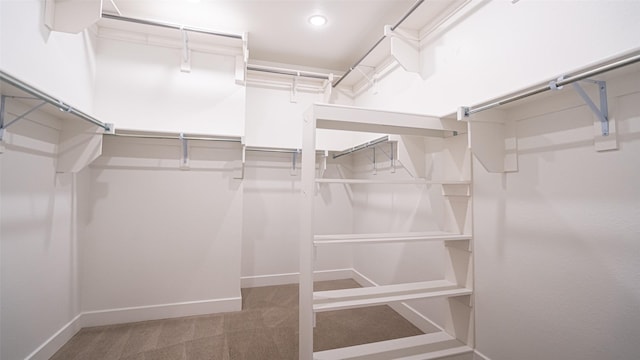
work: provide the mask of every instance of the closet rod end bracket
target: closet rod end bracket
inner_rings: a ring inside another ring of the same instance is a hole
[[[457,120],[460,121],[467,121],[467,119],[470,115],[470,107],[464,106],[462,106],[458,108],[457,115]]]
[[[115,125],[112,123],[105,123],[105,127],[104,132],[106,134],[115,135]]]

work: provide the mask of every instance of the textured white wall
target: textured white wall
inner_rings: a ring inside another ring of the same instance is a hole
[[[95,113],[102,121],[114,123],[116,128],[157,131],[203,133],[210,134],[244,136],[245,88],[235,84],[235,57],[209,54],[195,51],[191,53],[192,69],[190,73],[184,73],[179,70],[182,50],[103,38],[99,38],[97,50],[97,64]]]
[[[76,242],[73,232],[74,177],[70,174],[56,174],[56,155],[60,124],[56,121],[49,121],[40,114],[32,113],[28,117],[13,125],[5,135],[5,151],[0,156],[0,289],[2,295],[0,303],[0,357],[7,360],[24,359],[56,332],[78,315],[77,270]],[[7,116],[11,118],[25,110],[22,106],[14,107],[12,102],[8,101]]]
[[[240,297],[240,261],[242,201],[242,182],[232,178],[241,152],[237,145],[190,142],[190,170],[178,170],[181,146],[178,141],[159,141],[134,139],[106,138],[102,156],[91,167],[89,212],[86,221],[86,237],[80,246],[81,269],[80,286],[83,311],[108,310],[129,307],[232,298]]]
[[[291,102],[291,90],[287,88],[249,84],[247,88],[246,130],[246,144],[250,146],[259,146],[293,148],[302,148],[302,128],[303,114],[315,103],[325,103],[323,94],[307,91],[297,91],[296,102]],[[367,133],[336,131],[317,129],[316,148],[324,150],[335,150],[340,151],[377,138],[379,135]],[[332,103],[343,105],[353,105],[352,100],[340,93],[336,93],[332,99]]]
[[[596,153],[593,143],[593,115],[575,94],[568,92],[508,110],[509,117],[518,123],[519,172],[506,174],[489,174],[478,161],[474,161],[474,201],[477,333],[477,349],[493,360],[512,359],[635,359],[640,350],[636,334],[640,333],[640,274],[640,241],[640,200],[638,154],[640,146],[640,73],[608,81],[611,114],[617,119],[620,150]]]
[[[638,75],[617,80],[618,87],[632,88],[612,108],[619,120],[620,150],[596,153],[593,144],[593,115],[569,89],[524,107],[510,110],[511,118],[525,117],[518,124],[519,172],[512,174],[488,174],[476,159],[473,164],[474,206],[476,346],[478,350],[493,360],[518,359],[569,359],[636,358],[639,348],[632,335],[638,333],[638,256],[638,196],[637,185],[640,174],[636,165],[638,146]],[[367,91],[356,100],[356,105],[437,114],[450,114],[460,105],[473,105],[632,49],[640,47],[636,34],[640,32],[640,2],[563,2],[521,1],[513,5],[506,1],[475,4],[475,9],[430,39],[421,52],[424,79],[397,68],[380,81],[377,96]],[[573,96],[573,100],[558,100],[562,96]],[[550,26],[551,19],[565,19]],[[616,82],[611,81],[609,90],[611,95]],[[564,101],[566,109],[554,107]]]
[[[356,105],[438,115],[454,114],[458,107],[472,105],[548,80],[589,64],[640,47],[636,34],[640,33],[640,1],[553,1],[527,0],[513,4],[509,1],[472,1],[463,15],[425,38],[420,55],[423,80],[418,74],[405,72],[399,67],[388,76],[381,78],[377,95],[367,90],[355,101]]]
[[[0,1],[0,68],[4,71],[90,114],[93,108],[94,80],[96,71],[95,56],[95,39],[87,29],[79,34],[68,34],[49,31],[44,24],[44,0],[27,0],[23,1]]]
[[[299,253],[300,157],[298,157],[296,175],[292,177],[292,155],[260,152],[248,152],[244,183],[242,272],[242,276],[257,276],[299,273]],[[318,233],[352,233],[353,217],[351,198],[343,186],[323,185],[323,189],[316,197],[316,227]],[[316,261],[316,270],[324,270],[353,268],[350,248],[320,248]],[[335,176],[335,165],[331,165],[327,172],[327,177]]]

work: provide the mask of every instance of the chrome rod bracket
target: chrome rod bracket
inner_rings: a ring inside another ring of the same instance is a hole
[[[298,101],[298,81],[300,77],[300,72],[297,72],[297,75],[293,78],[291,87],[290,102],[293,103],[297,103]]]
[[[188,146],[188,140],[185,138],[184,133],[180,133],[179,138],[181,142],[182,148],[182,156],[180,164],[180,168],[183,169],[188,169],[189,167]]]
[[[460,121],[466,121],[466,120],[470,115],[470,107],[466,106],[462,106],[458,108],[457,113],[457,120]]]
[[[394,142],[390,142],[390,159],[391,173],[395,173],[396,171],[395,157],[394,150]]]
[[[30,108],[30,109],[19,115],[10,121],[6,122],[6,98],[12,98],[7,96],[3,95],[0,98],[0,141],[2,141],[6,129],[17,122],[48,103],[46,101],[42,101],[38,104]]]
[[[377,171],[376,154],[376,146],[372,147],[372,153],[373,159],[372,157],[373,169],[373,175],[377,175]]]
[[[579,83],[577,81],[571,84],[591,110],[598,118],[601,124],[601,131],[603,136],[609,136],[609,120],[608,107],[606,87],[606,82],[604,81],[588,80],[598,85],[600,101],[600,108],[596,105]]]
[[[297,176],[297,158],[301,151],[301,149],[295,149],[295,150],[292,154],[292,163],[290,176]]]
[[[182,55],[180,71],[182,72],[189,73],[191,72],[191,52],[189,46],[189,41],[188,32],[181,25],[182,43],[183,46],[182,51]]]

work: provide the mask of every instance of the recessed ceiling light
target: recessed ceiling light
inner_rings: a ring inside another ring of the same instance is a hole
[[[327,18],[324,16],[316,14],[308,18],[309,23],[315,26],[322,26],[326,24],[327,22]]]

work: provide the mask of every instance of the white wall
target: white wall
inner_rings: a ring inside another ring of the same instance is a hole
[[[634,186],[640,173],[635,165],[638,143],[638,75],[627,80],[628,95],[620,97],[618,105],[610,104],[619,120],[620,150],[601,153],[594,152],[593,115],[569,89],[509,112],[511,119],[521,119],[516,128],[519,153],[519,172],[511,174],[488,174],[476,159],[473,164],[474,206],[476,347],[492,360],[513,359],[568,359],[635,358],[639,348],[632,334],[638,334],[637,299],[639,295],[637,270],[638,194]],[[380,80],[377,96],[367,90],[356,101],[356,105],[445,115],[452,113],[461,105],[473,105],[639,47],[636,34],[640,32],[640,2],[563,2],[521,1],[513,5],[505,0],[483,3],[473,2],[468,12],[434,33],[424,42],[421,56],[424,79],[397,68]],[[609,91],[612,95],[616,85],[609,83]],[[556,100],[566,95],[574,100]],[[559,101],[566,109],[556,108]]]
[[[98,42],[95,111],[98,118],[105,122],[114,123],[116,128],[155,131],[195,133],[240,136],[244,135],[245,87],[235,84],[235,56],[211,54],[197,51],[191,51],[191,73],[180,72],[181,50],[171,48],[117,40],[101,37]]]
[[[291,102],[291,90],[272,86],[248,84],[247,89],[246,130],[245,143],[250,146],[266,146],[288,148],[301,148],[302,121],[304,112],[315,102],[323,102],[323,93],[301,91],[297,91],[296,102]]]
[[[439,115],[453,114],[458,107],[473,105],[556,77],[589,64],[640,47],[640,42],[635,34],[640,33],[640,1],[555,1],[527,0],[513,4],[509,1],[472,1],[461,15],[454,18],[422,41],[421,64],[423,80],[418,74],[404,72],[400,67],[380,80],[377,95],[367,90],[355,101],[357,105]]]
[[[301,149],[302,145],[302,125],[304,113],[315,103],[326,103],[323,93],[309,90],[298,90],[295,97],[296,101],[292,101],[292,93],[290,87],[256,84],[249,83],[247,87],[246,120],[246,136],[245,141],[248,146],[273,147]],[[374,139],[381,136],[375,134],[356,132],[334,131],[322,129],[317,129],[316,149],[341,151]],[[331,104],[348,105],[353,105],[353,100],[337,92],[331,98]]]
[[[44,1],[36,0],[26,0],[22,1],[0,1],[0,69],[88,113],[93,110],[94,80],[96,70],[94,45],[96,40],[87,29],[79,34],[68,34],[49,31],[44,24]]]
[[[90,313],[85,323],[121,322],[199,313],[239,310],[240,306],[240,257],[242,221],[242,182],[234,179],[241,154],[239,145],[233,144],[190,141],[189,170],[180,170],[181,145],[179,141],[111,138],[106,138],[102,157],[92,164],[89,184],[91,193],[85,231],[86,237],[80,245],[81,273],[80,282],[82,310]],[[133,312],[122,308],[140,307]]]
[[[286,276],[290,274],[299,273],[299,247],[300,157],[298,156],[295,175],[292,176],[292,155],[260,152],[248,152],[244,184],[242,272],[242,276],[246,278],[257,277],[272,278],[274,282],[286,280],[297,282],[297,276]],[[353,223],[352,198],[343,186],[324,186],[316,198],[316,233],[352,233]],[[316,262],[316,270],[349,269],[353,267],[351,252],[349,248],[321,248],[318,252]],[[331,164],[326,175],[335,178],[336,164]],[[258,284],[257,280],[245,280]]]
[[[569,92],[508,110],[509,119],[517,121],[519,172],[506,174],[489,174],[478,161],[474,161],[474,200],[476,280],[477,349],[492,359],[634,359],[640,350],[636,335],[640,332],[638,302],[640,295],[639,267],[640,201],[638,155],[640,148],[640,73],[608,81],[610,111],[617,120],[619,151],[595,152],[593,142],[593,115],[575,94]]]
[[[79,312],[77,282],[77,246],[74,233],[74,174],[56,174],[56,157],[60,123],[38,113],[32,113],[28,117],[13,125],[5,135],[5,151],[0,156],[0,272],[0,292],[2,296],[0,306],[1,336],[0,340],[1,358],[9,360],[26,358],[54,334],[74,319]],[[8,117],[12,118],[26,110],[23,106],[17,106],[10,99],[7,104]]]

